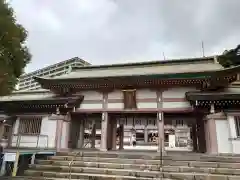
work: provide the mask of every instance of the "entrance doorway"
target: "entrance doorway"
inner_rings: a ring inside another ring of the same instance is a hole
[[[117,122],[117,128],[118,126],[117,135],[117,149],[121,148],[120,147],[120,139],[122,138],[123,148],[127,150],[127,149],[132,150],[157,150],[158,146],[157,144],[158,138],[158,129],[156,120],[157,118],[157,113],[141,113],[137,114],[133,113],[113,113],[115,114],[111,114]],[[123,125],[123,134],[121,138],[120,136],[120,132],[119,128]]]
[[[75,113],[71,115],[70,129],[69,134],[69,136],[68,147],[72,149],[85,148],[100,148],[101,138],[101,114],[99,113],[84,114],[82,113]]]
[[[203,117],[201,114],[191,113],[164,113],[165,144],[165,148],[166,150],[177,151],[187,151],[204,152],[205,143],[207,143],[202,139],[205,139],[204,126],[203,121]]]

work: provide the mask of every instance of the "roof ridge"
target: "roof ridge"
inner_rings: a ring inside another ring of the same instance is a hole
[[[73,67],[73,70],[83,69],[87,69],[104,68],[113,67],[134,66],[155,65],[159,64],[162,65],[166,64],[183,63],[201,62],[204,61],[212,61],[214,64],[214,57],[216,56],[207,56],[209,57],[185,58],[177,59],[159,60],[149,61],[135,62],[121,63],[105,64],[95,65],[91,65],[79,67]]]

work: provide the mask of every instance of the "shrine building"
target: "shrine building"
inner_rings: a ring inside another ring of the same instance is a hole
[[[34,77],[44,90],[24,91],[14,92],[8,96],[0,97],[0,108],[1,112],[0,137],[2,145],[8,148],[20,148],[51,149],[58,151],[87,148],[93,148],[102,151],[129,149],[147,149],[157,151],[190,151],[213,154],[225,153],[240,154],[240,94],[240,86],[236,83],[240,69],[240,66],[225,68],[219,64],[216,57],[199,58],[135,63],[105,65],[93,65],[73,68],[71,72],[59,76],[46,78],[42,77]],[[133,146],[131,140],[134,135],[136,139],[136,146]]]

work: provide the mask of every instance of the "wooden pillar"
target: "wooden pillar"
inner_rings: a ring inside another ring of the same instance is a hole
[[[148,141],[148,133],[147,124],[144,128],[144,142],[147,143]]]
[[[12,125],[8,133],[8,140],[7,147],[10,148],[12,147],[12,143],[13,133],[14,132],[13,129],[13,125]]]
[[[112,139],[113,131],[113,126],[111,116],[108,116],[108,120],[107,131],[108,136],[107,134],[107,150],[112,150],[112,141],[113,137]]]
[[[85,124],[85,120],[83,119],[84,120],[80,120],[79,136],[78,143],[78,148],[84,148],[84,138]]]
[[[161,113],[161,110],[163,106],[163,90],[159,91],[158,89],[156,92],[156,97],[157,107],[159,111],[156,115],[157,115],[156,118],[157,116],[156,120],[158,128],[158,150],[156,151],[164,153],[165,151],[165,142],[164,138],[165,140],[164,129],[164,115],[162,111]]]
[[[103,151],[107,151],[107,146],[108,130],[108,114],[107,112],[103,112],[102,114],[101,129],[101,146],[100,150]]]
[[[4,123],[0,123],[0,142],[2,140],[4,132]]]
[[[204,125],[203,114],[197,113],[196,120],[197,130],[198,146],[198,152],[203,153],[207,152],[206,151],[206,146],[205,131]]]
[[[193,150],[193,152],[197,152],[198,150],[197,135],[196,129],[197,131],[196,126],[196,124],[194,123],[193,122],[191,130],[192,136]]]
[[[71,119],[69,131],[69,143],[68,147],[74,149],[78,147],[78,141],[80,129],[80,120],[77,119],[80,117],[76,116],[72,116]]]
[[[110,149],[115,150],[116,150],[116,147],[117,143],[116,145],[117,139],[117,123],[116,119],[112,119],[111,124],[112,122],[112,128],[111,126],[112,130],[112,148]]]
[[[119,129],[119,150],[125,149],[124,148],[124,125],[122,124],[120,124]]]
[[[203,117],[203,115],[200,122],[200,130],[201,138],[200,136],[202,144],[201,145],[201,153],[206,153],[206,142],[205,129],[205,125]]]
[[[13,129],[17,119],[16,117],[12,117],[7,120],[9,123],[7,123],[11,126],[9,131],[8,134],[8,142],[7,147],[10,148],[12,147],[12,139],[14,130]]]
[[[109,118],[108,131],[107,144],[108,144],[107,147],[108,150],[116,150],[116,145],[117,137],[116,139],[117,131],[117,121],[115,119],[114,120],[112,116],[110,117],[109,115],[110,120]]]
[[[96,132],[96,124],[95,119],[92,123],[91,137],[91,148],[95,148]]]
[[[163,114],[162,112],[158,112],[157,116],[158,132],[158,151],[161,152],[159,151],[165,152],[165,146],[164,141],[165,143],[164,138],[164,119]]]

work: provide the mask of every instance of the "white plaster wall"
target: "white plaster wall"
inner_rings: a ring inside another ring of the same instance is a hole
[[[155,91],[148,89],[140,89],[136,91],[136,99],[146,99],[153,98],[153,99],[157,97],[156,95],[156,91]]]
[[[42,118],[42,123],[41,127],[40,136],[36,135],[15,135],[18,133],[19,121],[19,117],[16,121],[14,125],[12,141],[12,146],[17,146],[17,141],[19,141],[19,147],[34,147],[34,148],[38,147],[47,148],[45,147],[53,148],[55,147],[55,143],[56,125],[56,121],[50,120],[49,121],[47,116]]]
[[[178,88],[172,88],[167,90],[163,92],[162,96],[164,97],[162,98],[185,98],[185,93],[188,91],[193,91],[197,89],[195,88],[187,87],[189,88],[184,87],[180,87]]]
[[[121,90],[115,90],[115,91],[108,93],[108,99],[123,99],[123,94]]]
[[[136,91],[137,107],[137,108],[142,109],[153,109],[157,108],[157,103],[155,99],[156,99],[156,91],[154,91],[147,89],[140,89]],[[111,102],[111,100],[117,100],[119,101],[123,99],[123,95],[122,91],[118,90],[116,91],[114,91],[108,94],[108,100],[110,100],[110,102],[108,102],[108,109],[123,109],[124,107],[124,103],[122,102]],[[153,102],[142,102],[143,99],[153,99]]]
[[[154,91],[147,89],[141,89],[136,91],[137,107],[140,109],[156,109],[157,107],[156,96],[157,98],[156,91]],[[152,99],[152,102],[141,102],[143,101],[140,101],[144,99]]]
[[[137,108],[142,109],[156,109],[157,107],[157,102],[137,102]]]
[[[186,101],[181,101],[183,102],[163,102],[163,108],[187,108],[191,107],[190,103]]]
[[[215,120],[216,128],[217,139],[218,149],[218,153],[232,153],[232,149],[230,140],[229,139],[229,125],[227,120]]]
[[[68,139],[67,141],[69,131],[68,133],[68,131],[70,123],[65,121],[64,121],[62,125],[62,135],[60,140],[61,144],[60,147],[66,149],[64,148],[68,148],[68,141],[67,143]]]
[[[19,138],[20,138],[18,146],[20,147],[30,147],[34,148],[39,147],[46,147],[47,138],[46,137],[42,137],[40,136],[38,140],[38,136],[32,135],[25,135],[23,136],[13,135],[12,140],[12,146],[15,147],[17,146],[18,137]]]
[[[82,93],[80,94],[84,96],[84,99],[82,103],[81,103],[79,108],[82,109],[102,109],[103,104],[102,102],[103,98],[103,94],[99,92],[95,91],[83,91],[85,92],[80,92]],[[95,101],[100,101],[98,102],[94,102]],[[92,101],[93,101],[93,102],[89,102]]]
[[[232,152],[235,154],[240,154],[240,138],[238,137],[237,136],[235,123],[234,116],[228,115],[228,116],[227,120],[228,119],[230,135],[229,134],[230,138],[229,136],[229,141],[232,145]]]
[[[228,115],[227,117],[229,125],[230,133],[230,138],[237,138],[237,136],[235,124],[234,116]]]
[[[108,101],[107,108],[110,109],[122,109],[124,108],[123,99],[123,94],[121,90],[115,90],[115,91],[108,93],[108,97],[109,103]],[[119,102],[111,102],[111,100],[116,100]]]
[[[99,92],[95,91],[85,91],[81,92],[81,96],[82,94],[84,97],[83,103],[84,101],[85,100],[102,100],[103,98],[103,94]]]
[[[108,103],[107,108],[110,109],[123,109],[124,107],[124,103]]]
[[[155,102],[141,102],[137,101],[137,108],[140,109],[154,109],[152,108],[156,109],[157,107],[157,103]],[[124,103],[108,103],[108,109],[123,109],[124,107]]]
[[[48,138],[48,147],[51,148],[55,147],[55,142],[57,126],[57,121],[55,120],[49,120],[48,117],[43,117],[42,121],[41,132],[40,134],[42,135],[46,135]],[[42,145],[40,146],[47,145],[47,144],[46,140],[44,143],[43,141],[39,144]]]
[[[87,103],[81,103],[80,105],[80,109],[102,109],[103,108],[103,104],[101,103],[93,103],[95,104]]]
[[[206,147],[208,153],[212,152],[210,151],[211,145],[210,135],[210,131],[208,130],[210,130],[209,125],[209,120],[205,120],[204,123],[205,133]]]

